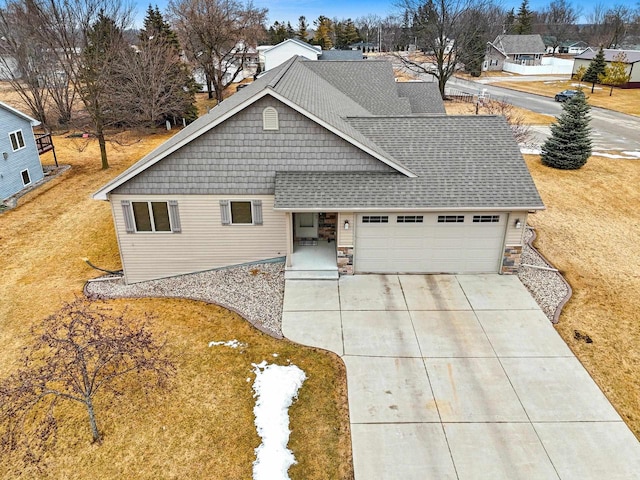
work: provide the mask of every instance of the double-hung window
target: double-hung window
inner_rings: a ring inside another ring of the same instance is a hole
[[[24,137],[21,129],[10,133],[9,134],[10,139],[13,152],[21,149],[25,147],[25,144]]]
[[[262,225],[262,200],[220,200],[221,218],[223,225]]]
[[[171,232],[176,233],[181,232],[180,220],[177,201],[122,201],[125,226],[127,233],[148,232]]]

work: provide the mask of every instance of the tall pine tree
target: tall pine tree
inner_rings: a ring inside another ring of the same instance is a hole
[[[532,33],[533,13],[529,8],[529,0],[523,0],[517,14],[515,28],[515,33],[519,35],[526,35]]]
[[[592,83],[591,93],[593,93],[595,85],[599,80],[600,76],[605,74],[606,63],[602,46],[601,46],[598,52],[595,56],[590,63],[588,68],[583,77],[582,80],[586,82]]]
[[[578,169],[585,165],[592,152],[590,135],[591,131],[589,125],[590,119],[588,115],[590,108],[583,93],[580,89],[577,94],[563,104],[563,110],[555,123],[551,125],[551,136],[547,139],[542,148],[541,159],[543,164],[558,169]]]
[[[300,16],[298,20],[298,26],[297,35],[299,39],[306,42],[307,41],[308,31],[308,26],[307,21],[305,16]]]

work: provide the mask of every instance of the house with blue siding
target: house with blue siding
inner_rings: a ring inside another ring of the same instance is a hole
[[[32,128],[41,124],[39,121],[4,103],[0,102],[0,201],[5,199],[19,192],[23,189],[43,179],[44,176],[38,150]]]

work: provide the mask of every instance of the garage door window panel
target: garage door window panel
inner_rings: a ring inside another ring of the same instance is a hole
[[[499,223],[500,219],[500,215],[474,215],[473,218],[473,223]]]
[[[456,215],[439,215],[437,219],[438,224],[439,223],[464,223],[464,216]]]
[[[388,222],[388,216],[363,216],[362,219],[362,223],[367,224],[387,224]]]

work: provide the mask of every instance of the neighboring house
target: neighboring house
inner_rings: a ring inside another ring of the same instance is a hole
[[[483,65],[483,70],[495,71],[499,71],[503,70],[504,63],[516,63],[521,65],[532,66],[540,65],[542,58],[546,52],[546,48],[544,42],[539,34],[531,35],[509,35],[503,34],[497,36],[493,42],[488,42],[485,54],[485,59]]]
[[[580,54],[586,50],[589,47],[587,43],[583,41],[568,40],[563,42],[559,45],[554,47],[555,42],[553,39],[549,39],[545,36],[546,53],[549,54],[576,55]]]
[[[3,81],[18,79],[22,76],[18,66],[17,60],[13,57],[9,55],[0,55],[0,80]]]
[[[640,51],[636,50],[603,49],[604,53],[606,64],[609,65],[614,61],[616,56],[623,52],[626,56],[627,74],[631,75],[628,83],[620,86],[623,88],[640,88]],[[575,74],[581,66],[587,68],[597,53],[594,49],[588,48],[586,51],[575,57],[574,62],[573,70],[572,74]]]
[[[288,60],[295,56],[299,56],[311,60],[317,60],[322,53],[321,47],[312,45],[297,39],[288,39],[280,43],[267,49],[261,50],[261,55],[264,59],[264,62],[261,62],[262,71],[268,71],[284,63]]]
[[[528,213],[545,208],[507,123],[500,116],[447,116],[435,82],[396,83],[391,64],[383,61],[318,62],[296,57],[266,73],[211,110],[97,191],[92,198],[110,201],[126,282],[130,283],[244,263],[286,258],[286,276],[314,278],[356,273],[511,273],[518,269]]]
[[[39,152],[33,132],[32,127],[39,126],[40,122],[4,103],[0,102],[0,201],[4,200],[25,188],[41,180],[44,176],[39,157]]]
[[[322,50],[320,46],[316,45],[312,45],[297,39],[288,39],[274,46],[261,46],[257,48],[260,53],[260,63],[262,71],[268,71],[284,63],[295,56],[299,56],[311,60],[362,60],[364,57],[362,52],[358,50]]]
[[[363,60],[365,57],[361,51],[357,50],[322,50],[318,60],[322,61],[331,60]]]

